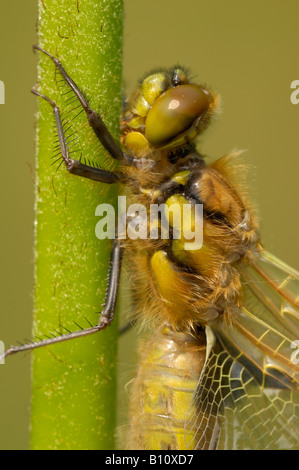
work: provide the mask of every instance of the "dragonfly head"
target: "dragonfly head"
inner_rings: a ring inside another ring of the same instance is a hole
[[[187,70],[177,66],[168,70],[150,74],[142,81],[138,89],[134,92],[127,108],[124,113],[122,126],[124,134],[122,142],[127,151],[137,154],[145,154],[152,149],[161,150],[179,147],[191,141],[206,128],[217,105],[217,96],[205,87],[197,84],[190,83]]]

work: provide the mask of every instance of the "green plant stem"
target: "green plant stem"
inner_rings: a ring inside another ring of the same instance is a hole
[[[56,131],[51,107],[43,100],[39,99],[37,136],[38,156],[37,162],[35,272],[35,307],[34,334],[40,336],[62,331],[78,329],[74,321],[82,327],[89,327],[86,317],[92,324],[96,324],[104,301],[111,243],[107,240],[99,241],[95,235],[95,209],[99,203],[116,203],[117,185],[108,186],[69,174],[63,165],[56,171],[58,164],[51,165]],[[116,410],[116,377],[117,323],[116,319],[112,326],[95,335],[35,350],[33,354],[32,402],[31,415],[31,449],[114,449]],[[122,0],[39,0],[39,45],[59,58],[74,81],[92,98],[91,104],[94,109],[100,109],[107,126],[117,139],[121,104],[121,82],[123,7]],[[54,72],[55,66],[48,57],[39,53],[39,90],[58,103],[62,110],[65,103],[65,97],[61,97],[68,87],[59,88],[61,77]],[[82,141],[79,145],[83,156],[88,155],[93,161],[111,170],[114,164],[103,150],[94,151],[94,141],[87,132],[88,126],[79,128]],[[83,112],[79,119],[86,120]]]

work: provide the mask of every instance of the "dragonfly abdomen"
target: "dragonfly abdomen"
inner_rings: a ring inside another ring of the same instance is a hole
[[[185,435],[188,434],[188,441],[192,439],[192,431],[188,426],[185,416],[192,416],[192,405],[191,400],[204,364],[206,351],[204,333],[195,338],[190,334],[175,332],[166,326],[154,339],[147,339],[141,346],[141,352],[137,375],[131,390],[131,415],[127,446],[128,449],[149,450],[166,450],[187,449],[188,444],[185,440]]]

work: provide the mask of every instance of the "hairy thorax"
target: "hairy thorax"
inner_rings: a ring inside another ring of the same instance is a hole
[[[133,276],[135,315],[143,317],[146,321],[157,322],[161,325],[170,321],[174,328],[179,330],[190,329],[217,321],[218,317],[224,315],[229,321],[236,315],[241,304],[241,289],[240,278],[236,265],[246,259],[252,261],[258,248],[257,223],[240,188],[234,187],[229,176],[231,161],[235,156],[224,157],[207,166],[198,154],[190,154],[184,161],[180,160],[180,164],[167,167],[172,169],[172,174],[159,180],[161,163],[151,173],[147,172],[147,180],[145,185],[142,178],[132,184],[133,193],[131,199],[134,204],[141,204],[146,207],[147,229],[146,236],[142,239],[134,240],[126,239],[129,267]],[[199,246],[184,238],[183,223],[174,218],[173,205],[178,209],[186,205],[190,205],[192,230],[202,230],[202,240]],[[164,234],[161,213],[165,215],[165,210],[169,229],[168,236]],[[202,217],[199,222],[195,218],[195,207],[202,204]],[[152,214],[152,208],[161,208],[161,212]],[[175,236],[177,229],[181,229],[180,237]],[[138,184],[138,194],[134,194],[134,189]],[[154,225],[156,237],[151,237]]]

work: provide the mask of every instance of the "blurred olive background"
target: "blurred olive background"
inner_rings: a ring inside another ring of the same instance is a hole
[[[291,82],[299,78],[298,48],[299,44],[299,4],[297,0],[263,0],[231,0],[210,2],[201,0],[153,0],[149,2],[137,0],[125,0],[124,85],[129,92],[133,89],[137,79],[156,67],[182,64],[190,68],[198,81],[205,83],[222,95],[222,113],[210,129],[203,136],[200,142],[200,150],[214,158],[236,149],[247,149],[248,160],[253,167],[250,185],[259,207],[262,234],[266,247],[295,268],[299,269],[298,231],[299,107],[290,103]],[[30,47],[36,42],[37,0],[11,0],[7,2],[1,0],[0,19],[0,79],[5,83],[5,104],[0,106],[1,200],[2,225],[1,230],[1,298],[0,339],[7,345],[31,336],[31,321],[33,286],[34,175],[34,148],[36,99],[29,93],[36,79],[36,59]],[[7,358],[6,365],[0,365],[0,449],[27,449],[29,440],[30,382],[30,354]],[[130,359],[136,355],[124,356],[132,337],[127,335],[121,340],[120,359],[120,401],[126,396],[123,387],[134,369]]]

